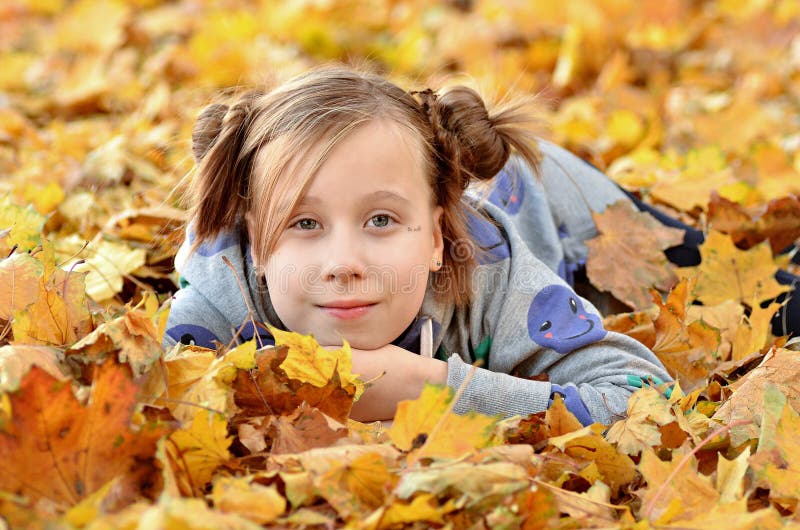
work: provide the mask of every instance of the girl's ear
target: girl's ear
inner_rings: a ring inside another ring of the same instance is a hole
[[[434,208],[433,215],[433,227],[434,247],[432,259],[432,263],[439,262],[440,266],[436,267],[433,267],[433,270],[438,270],[443,262],[444,244],[443,237],[442,222],[444,209],[440,204]]]

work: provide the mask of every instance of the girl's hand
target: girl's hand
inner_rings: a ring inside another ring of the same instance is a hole
[[[394,417],[398,402],[418,398],[426,382],[434,384],[447,384],[447,362],[421,356],[394,345],[389,344],[374,350],[364,350],[352,349],[353,373],[358,374],[363,381],[371,381],[371,385],[354,405],[351,414],[351,418],[360,421],[390,420]],[[328,349],[341,347],[323,346]]]

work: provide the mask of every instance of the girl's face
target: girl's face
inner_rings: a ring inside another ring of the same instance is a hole
[[[422,304],[431,270],[437,270],[436,260],[442,261],[441,206],[432,207],[432,191],[422,170],[421,156],[413,138],[391,121],[374,120],[357,128],[335,146],[312,180],[306,194],[289,217],[289,226],[280,237],[275,250],[266,263],[266,279],[272,303],[282,322],[293,331],[313,335],[322,346],[341,345],[344,337],[353,348],[368,350],[382,347],[397,338],[415,318]]]

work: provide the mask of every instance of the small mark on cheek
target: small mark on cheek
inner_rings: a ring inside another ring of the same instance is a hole
[[[586,320],[587,316],[586,318],[586,315],[579,315],[579,318],[582,320]]]
[[[552,339],[553,337],[553,333],[551,332],[547,332],[549,333],[545,334],[545,338]]]

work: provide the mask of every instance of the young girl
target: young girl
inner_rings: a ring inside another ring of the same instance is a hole
[[[265,345],[274,343],[265,328],[254,329],[248,316],[281,329],[313,335],[324,347],[339,347],[346,338],[353,351],[353,371],[368,380],[385,372],[354,406],[353,417],[362,420],[392,419],[398,401],[416,398],[427,381],[459,388],[476,360],[481,361],[454,410],[506,415],[527,414],[546,409],[558,393],[582,423],[608,422],[625,413],[628,396],[644,381],[670,381],[669,375],[654,354],[630,337],[606,331],[594,306],[576,294],[565,280],[586,252],[582,242],[596,234],[589,213],[625,196],[597,171],[565,151],[535,139],[519,106],[489,114],[477,92],[461,86],[442,93],[405,91],[381,77],[341,67],[324,67],[308,72],[265,94],[248,93],[230,105],[212,104],[200,114],[193,132],[193,152],[198,165],[190,193],[193,207],[186,240],[176,259],[182,287],[174,297],[164,342],[167,347],[179,342],[208,346],[249,339],[257,332]],[[489,181],[488,192],[478,184]]]

